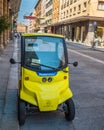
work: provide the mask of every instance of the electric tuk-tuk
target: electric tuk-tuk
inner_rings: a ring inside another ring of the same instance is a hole
[[[69,85],[69,75],[68,60],[67,49],[64,37],[60,35],[44,33],[35,33],[33,34],[22,34],[21,37],[21,59],[20,64],[21,62],[20,73],[19,83],[18,94],[18,116],[19,124],[22,125],[25,123],[26,116],[29,112],[37,110],[37,109],[42,112],[49,111],[53,111],[58,110],[60,107],[65,114],[65,116],[68,121],[72,121],[74,119],[75,115],[75,106],[73,101],[72,98],[73,95]],[[10,61],[12,64],[19,63],[12,58],[11,57]],[[75,62],[71,64],[75,65],[73,66],[77,66],[77,62]]]

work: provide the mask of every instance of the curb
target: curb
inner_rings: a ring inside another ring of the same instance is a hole
[[[17,82],[17,76],[16,67],[11,67],[10,73],[10,77],[8,83],[6,95],[6,98],[4,110],[2,121],[1,129],[4,130],[19,130],[19,127],[17,119],[17,90],[16,86]],[[15,72],[15,77],[14,75]]]

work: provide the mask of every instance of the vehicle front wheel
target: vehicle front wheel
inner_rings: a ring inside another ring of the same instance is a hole
[[[18,116],[19,124],[20,126],[24,124],[25,123],[26,115],[25,102],[18,98]]]
[[[75,115],[75,107],[74,103],[72,99],[68,99],[65,103],[65,116],[66,120],[71,121],[74,119]]]

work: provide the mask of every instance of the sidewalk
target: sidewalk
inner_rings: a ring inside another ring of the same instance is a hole
[[[67,40],[65,41],[68,43],[70,43],[76,46],[76,45],[81,47],[88,48],[94,50],[100,51],[104,52],[104,45],[103,47],[99,46],[96,46],[93,48],[90,46],[84,43],[75,42],[71,42]]]
[[[102,51],[104,52],[104,47],[100,47],[98,46],[94,48],[95,50]]]
[[[0,82],[1,80],[0,89],[0,130],[18,130],[19,128],[17,118],[17,79],[18,75],[17,77],[18,66],[16,65],[12,65],[9,63],[9,59],[12,57],[17,58],[17,44],[12,42],[8,44],[1,55],[0,56]]]

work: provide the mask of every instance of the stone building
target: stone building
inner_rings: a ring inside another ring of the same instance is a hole
[[[52,13],[52,32],[57,33],[59,33],[60,32],[58,26],[59,22],[58,24],[59,20],[59,16],[60,6],[60,0],[53,0],[53,4]]]
[[[8,18],[9,14],[9,1],[5,0],[0,0],[0,16],[7,16]],[[0,49],[2,49],[6,44],[9,38],[9,31],[7,30],[1,33],[3,34],[0,34]]]
[[[38,0],[38,1],[35,7],[34,6],[35,12],[35,16],[36,16],[35,20],[35,24],[34,27],[35,25],[35,30],[33,31],[39,31],[40,29],[40,23],[41,11],[41,4],[42,0]]]
[[[48,33],[49,30],[50,32],[52,28],[51,27],[52,23],[52,19],[53,7],[53,0],[46,0],[46,7],[45,11],[46,15],[45,22],[46,20],[46,27],[45,27]]]
[[[0,34],[0,49],[4,48],[4,46],[9,42],[11,35],[12,37],[13,29],[13,22],[15,19],[15,22],[18,15],[19,8],[20,6],[21,0],[16,1],[18,0],[0,0],[0,16],[7,16],[9,20],[9,21],[11,24],[11,26],[9,27],[10,28],[2,32],[2,34]]]
[[[41,0],[41,12],[40,25],[40,27],[41,25],[40,30],[43,32],[47,31],[45,29],[47,26],[45,18],[46,18],[46,0]]]
[[[41,11],[44,6],[45,8],[45,15],[44,13],[45,18],[44,21],[46,25],[44,27],[48,29],[51,28],[52,32],[64,35],[71,41],[78,42],[89,45],[91,45],[91,42],[96,38],[98,38],[100,42],[100,43],[104,42],[104,4],[104,0],[47,0],[42,4],[41,9]],[[36,6],[38,6],[39,0]],[[103,45],[102,43],[101,45]],[[42,1],[44,0],[41,0]],[[46,5],[43,5],[44,4]]]
[[[22,33],[26,33],[27,31],[27,26],[25,24],[19,23],[17,25],[17,32]]]
[[[35,15],[35,11],[34,9],[33,14],[32,12],[30,16],[34,17],[33,18],[29,20],[28,32],[32,32],[31,33],[35,32],[35,28],[36,22],[35,17],[36,13]]]
[[[92,42],[96,35],[96,37],[101,41],[103,42],[104,40],[104,6],[104,0],[60,0],[60,8],[59,21],[57,27],[59,30],[60,34],[62,34],[66,36],[70,41],[79,42],[89,45],[91,45],[91,40]]]

